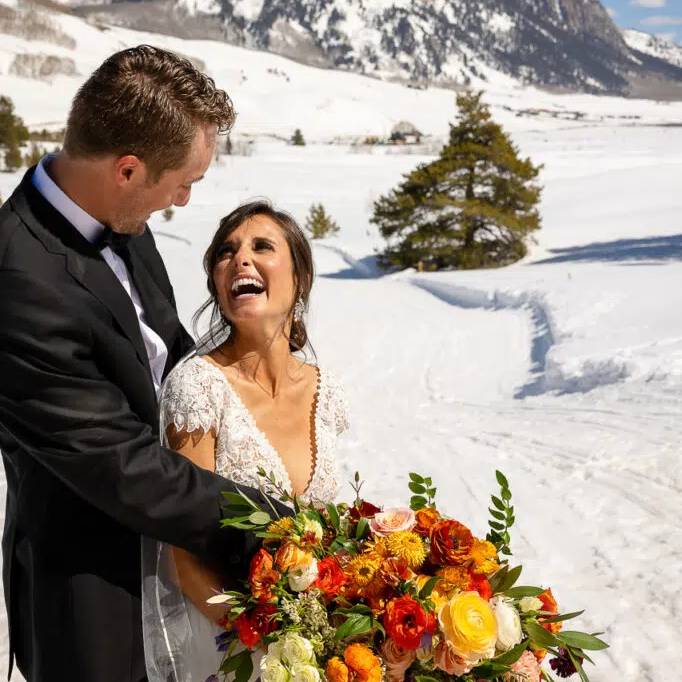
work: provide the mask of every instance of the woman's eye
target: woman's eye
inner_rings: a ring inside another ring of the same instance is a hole
[[[255,246],[256,250],[272,250],[272,247],[273,248],[271,243],[266,241],[256,241]]]
[[[222,259],[233,254],[233,249],[231,245],[224,245],[219,249],[218,254],[218,258]]]

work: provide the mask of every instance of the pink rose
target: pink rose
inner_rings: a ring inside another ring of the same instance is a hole
[[[384,662],[386,669],[386,679],[390,682],[403,682],[407,670],[416,658],[416,652],[413,650],[405,649],[396,644],[390,637],[383,642],[380,654]]]
[[[416,522],[415,515],[413,511],[407,508],[393,508],[376,514],[370,521],[370,528],[373,534],[380,536],[385,536],[400,531],[410,531],[415,526]]]
[[[434,660],[435,666],[449,675],[461,676],[469,672],[476,665],[477,661],[469,661],[454,653],[446,641],[441,641],[436,648],[434,652]]]
[[[526,650],[518,660],[511,667],[511,672],[517,675],[525,675],[526,682],[540,682],[540,667],[535,657],[530,651]],[[512,680],[511,676],[507,674],[504,680]]]

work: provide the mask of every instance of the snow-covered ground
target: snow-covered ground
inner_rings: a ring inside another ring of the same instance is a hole
[[[588,611],[575,626],[604,633],[612,648],[598,656],[592,682],[661,682],[673,679],[682,661],[679,644],[682,489],[682,190],[682,127],[655,127],[650,124],[682,122],[682,104],[547,94],[496,77],[487,98],[524,153],[544,164],[543,227],[526,260],[501,270],[423,274],[408,272],[381,276],[373,266],[373,252],[382,243],[370,221],[372,202],[425,157],[392,150],[326,144],[339,135],[386,134],[397,120],[408,119],[429,134],[444,135],[453,111],[453,93],[442,90],[417,91],[356,76],[312,69],[275,57],[208,42],[174,40],[115,29],[100,31],[66,16],[62,21],[79,42],[78,67],[83,76],[115,48],[150,40],[203,59],[220,84],[230,89],[240,114],[237,132],[258,136],[251,157],[223,157],[195,188],[191,203],[168,222],[155,215],[151,223],[173,279],[182,317],[187,322],[205,296],[201,258],[220,217],[248,198],[264,195],[302,221],[311,203],[321,201],[341,226],[340,236],[314,245],[318,273],[310,318],[311,334],[320,364],[332,367],[347,385],[354,425],[339,454],[346,479],[358,468],[366,479],[369,498],[398,502],[406,499],[406,472],[411,469],[434,476],[441,504],[480,534],[485,532],[487,497],[494,487],[494,468],[503,469],[511,481],[518,517],[512,545],[529,581],[552,585],[563,609]],[[3,35],[0,50],[0,90],[13,97],[19,114],[34,125],[63,124],[70,97],[82,78],[58,78],[52,85],[6,75],[12,51],[37,45]],[[314,144],[291,148],[266,136],[288,136],[298,126]],[[5,199],[21,176],[1,173],[0,192]],[[584,114],[582,121],[561,120],[575,110]],[[518,109],[537,110],[517,117]]]

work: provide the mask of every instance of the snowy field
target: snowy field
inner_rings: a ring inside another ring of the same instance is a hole
[[[563,610],[588,610],[575,627],[604,633],[612,648],[597,657],[592,682],[668,682],[682,663],[679,641],[682,492],[682,128],[655,124],[682,123],[682,105],[581,96],[553,96],[497,79],[487,98],[524,153],[544,164],[543,228],[525,261],[501,270],[420,274],[411,271],[382,276],[373,265],[373,252],[382,243],[370,221],[372,202],[426,156],[328,143],[336,137],[385,133],[403,117],[432,135],[444,135],[453,111],[453,94],[442,90],[417,91],[348,74],[321,72],[279,58],[221,45],[147,36],[117,29],[102,32],[68,17],[61,22],[80,41],[79,72],[86,75],[109,51],[148,40],[203,58],[220,83],[232,91],[240,116],[236,132],[256,136],[252,156],[222,158],[195,189],[191,203],[167,223],[155,215],[151,223],[175,286],[182,318],[186,323],[205,296],[201,257],[221,217],[242,201],[264,195],[302,221],[311,203],[321,201],[341,226],[339,236],[314,245],[317,273],[310,319],[311,335],[320,364],[330,367],[346,382],[354,425],[338,456],[346,478],[361,470],[368,498],[397,503],[406,499],[406,472],[411,469],[435,477],[441,505],[483,535],[488,495],[494,490],[494,468],[500,468],[509,476],[518,513],[512,548],[525,567],[525,583],[551,584]],[[33,83],[6,74],[11,52],[27,47],[21,40],[3,36],[0,48],[0,90],[14,97],[19,114],[33,125],[62,124],[78,79],[59,78],[53,83]],[[302,148],[287,147],[272,136],[289,136],[296,125],[315,143]],[[1,173],[0,192],[6,199],[21,175]],[[582,123],[556,117],[572,110],[584,113]],[[543,115],[515,116],[523,108],[545,109]],[[289,81],[269,70],[286,71]]]

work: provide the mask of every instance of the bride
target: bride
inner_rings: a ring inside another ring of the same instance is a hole
[[[339,386],[327,371],[301,360],[297,354],[309,345],[304,319],[313,279],[313,262],[310,246],[294,219],[264,201],[242,205],[222,220],[204,259],[210,297],[194,318],[212,307],[208,346],[183,361],[168,375],[161,394],[161,434],[168,445],[203,467],[249,486],[268,486],[256,472],[262,467],[290,492],[307,500],[332,501],[337,489],[334,455],[336,438],[347,428],[346,410]],[[218,624],[225,613],[221,607],[207,605],[206,600],[225,586],[216,572],[185,551],[145,540],[143,589],[145,649],[149,682],[203,682],[219,668],[222,654],[216,651],[215,637],[222,631]]]

